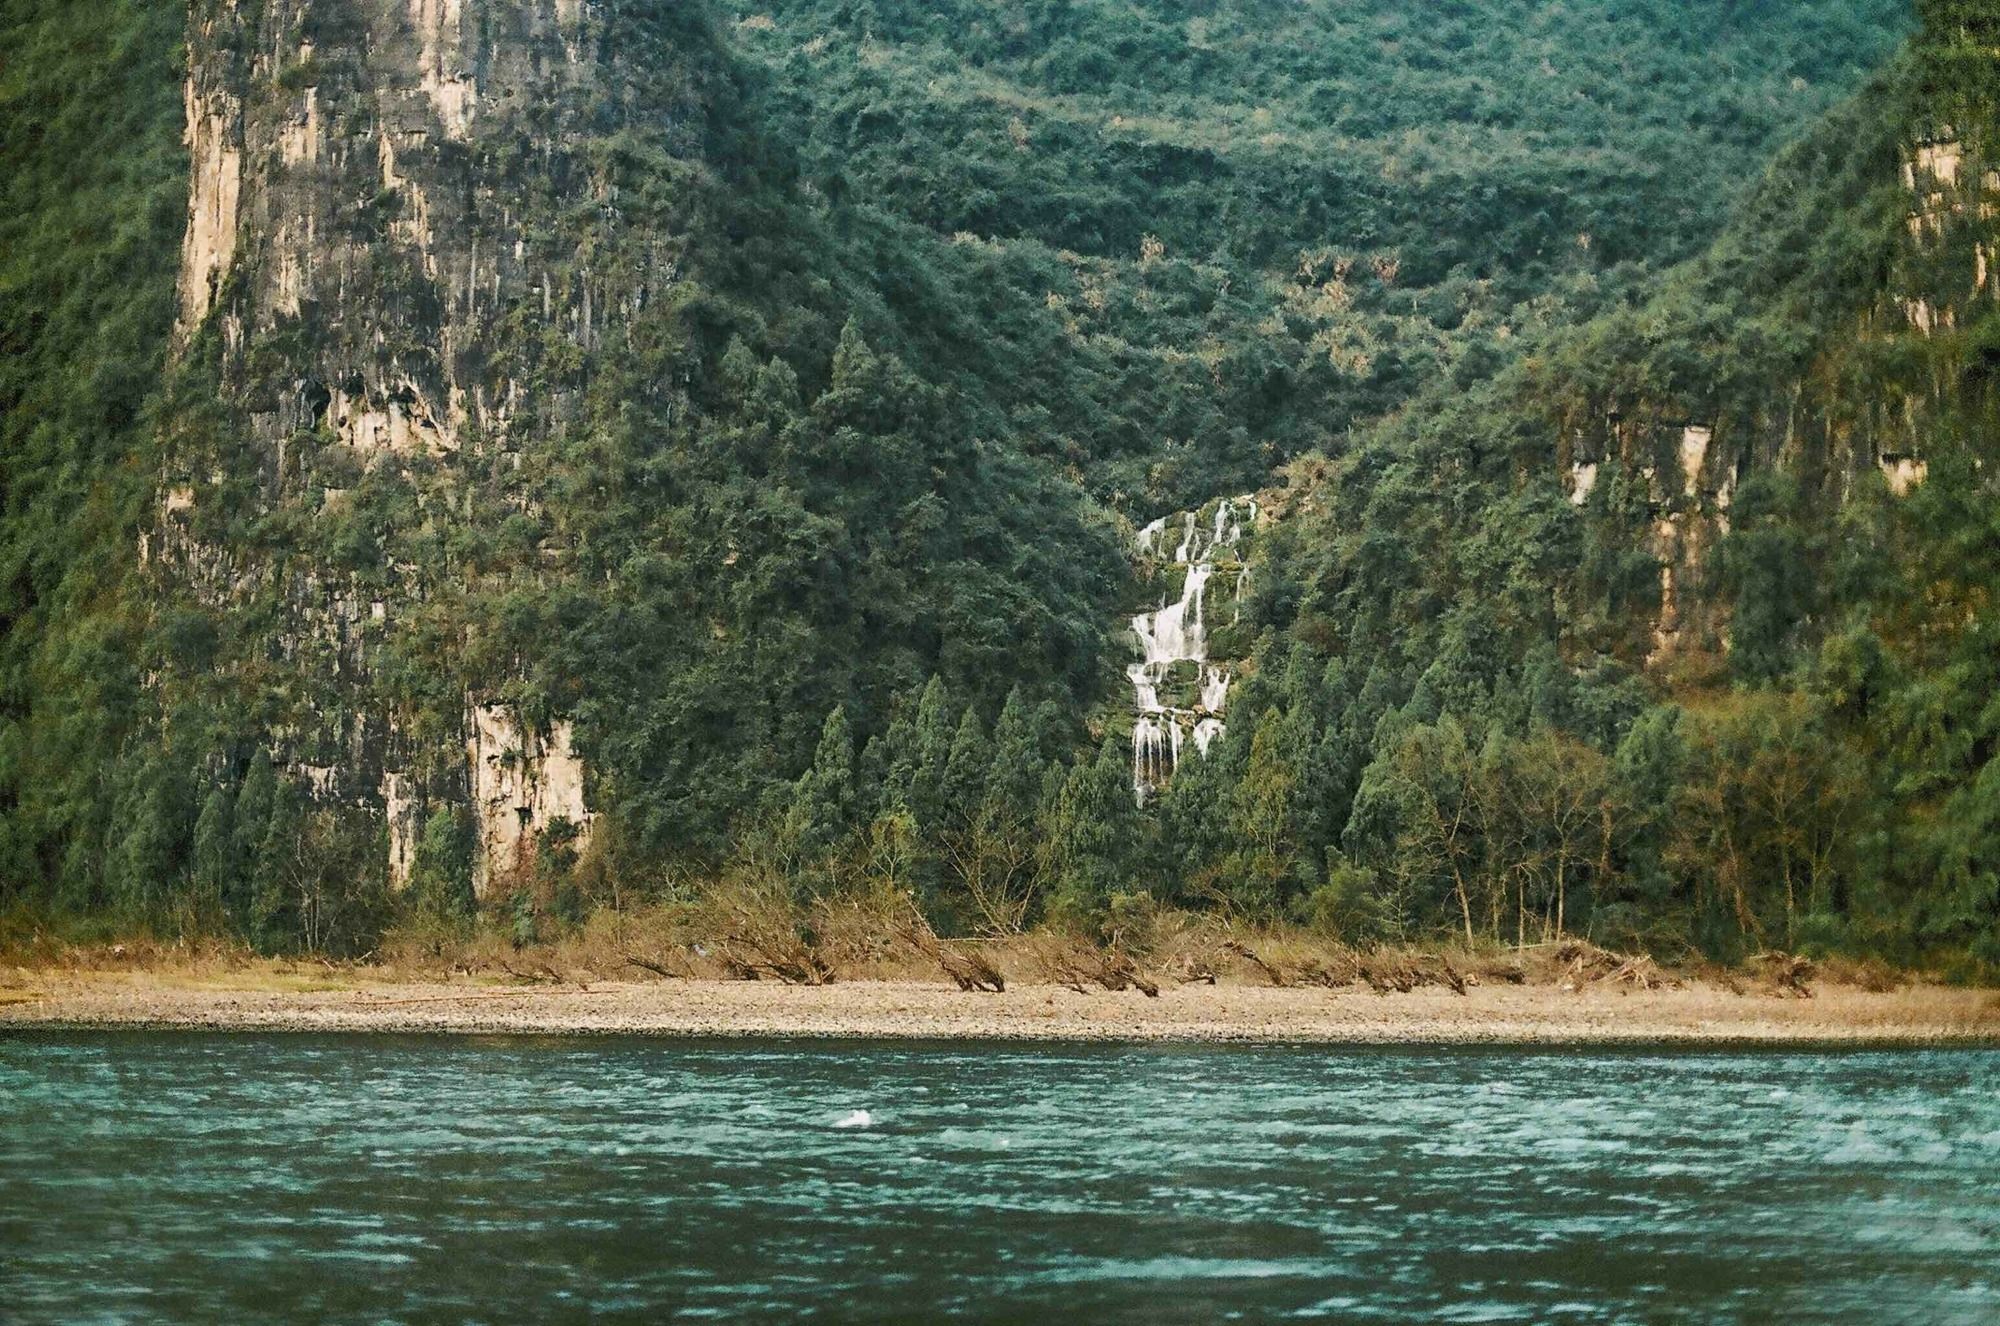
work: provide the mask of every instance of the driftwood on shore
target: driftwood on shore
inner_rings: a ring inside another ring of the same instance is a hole
[[[1265,959],[1243,942],[1232,939],[1222,943],[1222,951],[1250,963],[1273,987],[1286,988],[1292,983],[1288,973]]]
[[[624,957],[624,965],[648,972],[666,979],[686,980],[690,978],[690,973],[672,968],[661,961],[644,957],[640,955],[628,953]]]
[[[1180,985],[1197,984],[1215,985],[1218,981],[1218,974],[1213,964],[1202,958],[1191,954],[1182,956],[1174,973],[1176,979]]]
[[[1379,994],[1406,993],[1425,986],[1441,986],[1464,996],[1470,985],[1477,984],[1476,977],[1460,971],[1445,956],[1417,957],[1391,953],[1365,957],[1345,948],[1325,958],[1311,957],[1287,964],[1258,952],[1240,939],[1224,940],[1221,951],[1244,962],[1274,988],[1312,987],[1333,990],[1363,983]]]
[[[731,979],[755,980],[768,976],[786,984],[817,986],[832,984],[837,976],[836,965],[822,949],[809,923],[790,908],[779,904],[767,893],[745,888],[710,898],[712,932],[719,931],[716,955]]]
[[[567,983],[563,976],[546,963],[538,963],[530,970],[520,970],[504,960],[496,964],[508,975],[518,980],[534,984],[562,985]]]
[[[1080,943],[1059,943],[1045,948],[1042,955],[1043,966],[1052,980],[1078,993],[1088,993],[1093,986],[1112,992],[1135,990],[1149,998],[1158,998],[1161,987],[1143,973],[1129,954],[1116,946],[1104,947]]]
[[[820,986],[831,984],[836,980],[836,971],[812,946],[802,941],[772,945],[756,935],[731,935],[724,938],[723,963],[733,978],[752,980],[768,975],[786,984]]]
[[[1811,960],[1798,955],[1775,951],[1765,951],[1750,959],[1770,985],[1774,994],[1780,997],[1813,998],[1813,992],[1806,983],[1814,971]]]
[[[1600,978],[1607,983],[1622,984],[1647,991],[1662,988],[1682,988],[1683,982],[1667,974],[1648,955],[1639,955],[1628,959],[1618,967]]]
[[[935,963],[961,991],[1001,993],[1005,990],[1005,977],[989,960],[975,950],[940,938],[930,924],[913,905],[899,928],[899,936],[903,942]]]

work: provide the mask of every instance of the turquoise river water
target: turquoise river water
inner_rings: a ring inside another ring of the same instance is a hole
[[[0,1322],[935,1320],[1158,1323],[1290,1319],[1402,1322],[2000,1322],[2000,1051],[1742,1052],[1190,1047],[109,1033],[0,1036]]]

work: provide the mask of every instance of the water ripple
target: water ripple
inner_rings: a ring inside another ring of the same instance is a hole
[[[1344,1050],[1230,1047],[1042,1047],[105,1034],[0,1037],[0,1317],[14,1321],[770,1318],[1181,1321],[1289,1317],[1368,1321],[1992,1321],[2000,1318],[2000,1052],[1962,1051],[1823,1054]]]

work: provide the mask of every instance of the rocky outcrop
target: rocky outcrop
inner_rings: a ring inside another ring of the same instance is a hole
[[[187,101],[196,175],[182,296],[187,330],[212,314],[226,347],[225,385],[249,403],[260,439],[274,446],[292,433],[323,428],[360,454],[453,453],[473,439],[494,442],[549,426],[562,404],[522,415],[524,379],[536,360],[508,345],[502,322],[518,308],[544,314],[559,338],[585,349],[602,333],[602,323],[672,281],[672,253],[622,253],[616,288],[548,221],[569,207],[615,208],[616,200],[579,151],[592,140],[578,121],[595,113],[614,71],[596,57],[602,25],[583,4],[553,0],[276,0],[257,6],[206,0],[193,19]],[[274,355],[269,340],[283,334],[291,343]]]
[[[200,324],[215,303],[218,284],[233,266],[240,220],[239,207],[242,181],[241,110],[236,98],[217,88],[201,88],[191,75],[185,89],[186,125],[184,135],[191,161],[189,219],[184,237],[180,281],[180,337],[184,340]]]
[[[1710,653],[1727,647],[1728,609],[1707,583],[1711,553],[1730,530],[1730,509],[1740,483],[1757,470],[1784,472],[1824,512],[1845,504],[1876,472],[1891,497],[1904,498],[1929,479],[1938,410],[1955,397],[1954,353],[1898,349],[1897,342],[1935,342],[1974,324],[1987,300],[2000,300],[2000,280],[1992,266],[2000,225],[2000,173],[1986,164],[1991,152],[1944,124],[1913,138],[1903,148],[1899,178],[1910,199],[1907,223],[1890,248],[1885,287],[1851,327],[1832,337],[1794,382],[1775,384],[1760,400],[1694,387],[1675,402],[1599,395],[1562,421],[1557,459],[1571,504],[1624,503],[1641,542],[1658,564],[1659,601],[1646,627],[1645,662],[1666,665],[1689,649]],[[1926,373],[1884,372],[1884,361],[1929,363]],[[1703,416],[1690,418],[1687,400],[1708,397]],[[1613,474],[1620,480],[1608,498],[1602,495]],[[1857,379],[1870,383],[1866,393],[1849,389]]]
[[[567,721],[556,722],[543,734],[524,727],[517,712],[503,704],[468,703],[468,761],[472,774],[472,798],[478,825],[478,844],[474,880],[475,894],[485,896],[495,884],[530,868],[538,841],[552,829],[564,834],[568,841],[579,844],[587,837],[591,817],[584,798],[584,768],[573,747],[573,726]]]
[[[1714,631],[1698,592],[1707,558],[1717,540],[1728,532],[1730,508],[1743,471],[1758,452],[1753,430],[1709,420],[1692,420],[1661,410],[1637,416],[1613,408],[1598,419],[1570,428],[1566,450],[1566,494],[1571,505],[1585,509],[1593,500],[1634,503],[1644,514],[1639,538],[1658,565],[1658,607],[1646,624],[1645,659],[1655,665],[1667,662],[1688,643],[1714,644]],[[1616,490],[1604,490],[1608,475],[1617,475]]]
[[[375,808],[388,820],[391,878],[406,878],[428,808],[441,800],[470,803],[481,824],[480,881],[500,878],[556,819],[585,825],[584,773],[564,721],[532,736],[514,714],[484,703],[447,713],[441,696],[499,692],[519,675],[505,658],[455,664],[450,640],[433,642],[424,686],[384,678],[384,657],[428,601],[483,592],[481,565],[455,563],[443,546],[449,526],[539,514],[525,471],[576,430],[594,365],[678,280],[682,252],[664,226],[628,222],[609,142],[662,154],[698,152],[706,129],[699,57],[632,40],[657,18],[583,0],[198,0],[190,8],[186,102],[192,181],[180,287],[179,347],[188,371],[206,376],[230,420],[226,430],[169,423],[158,513],[141,549],[154,572],[225,617],[255,620],[265,635],[236,662],[258,675],[272,711],[258,715],[285,766],[316,769],[318,795]],[[386,504],[436,528],[437,556],[398,558],[379,527]],[[539,548],[526,587],[560,578],[565,558],[558,538]],[[338,529],[385,551],[373,567],[328,552]]]

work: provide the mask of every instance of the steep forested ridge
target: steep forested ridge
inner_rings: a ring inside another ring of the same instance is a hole
[[[1910,22],[1899,3],[1454,5],[941,4],[203,1],[182,17],[134,5],[88,27],[28,4],[8,11],[6,373],[5,896],[30,911],[243,935],[268,947],[360,948],[402,915],[459,916],[478,897],[530,934],[622,897],[694,894],[720,874],[810,896],[891,881],[948,930],[1055,917],[1091,926],[1141,900],[1303,920],[1352,939],[1577,932],[1664,949],[1820,945],[1990,960],[1997,894],[1988,667],[1990,204],[1981,202],[1993,91],[1983,4],[1926,5],[1918,44],[1847,102]],[[1128,563],[1135,524],[1259,487],[1265,508],[1223,647],[1244,660],[1223,736],[1144,811],[1135,806],[1121,615],[1173,591],[1174,568]],[[119,115],[86,114],[66,80],[117,55]],[[88,159],[101,205],[64,192],[68,159]]]
[[[1145,518],[1264,482],[1276,462],[1327,445],[1445,375],[1476,382],[1536,330],[1576,320],[1707,241],[1770,150],[1859,83],[1909,22],[1902,0],[1827,5],[1641,4],[1126,4],[1097,0],[1028,4],[730,0],[735,46],[754,71],[763,119],[794,148],[806,188],[830,200],[919,335],[968,350],[944,361],[969,396],[1006,412],[1024,444],[1073,465],[1095,492]],[[911,296],[941,290],[963,312],[944,320]]]
[[[1778,160],[1713,247],[1644,296],[1557,336],[1474,392],[1421,401],[1340,456],[1295,467],[1288,496],[1302,512],[1266,543],[1264,613],[1268,734],[1293,752],[1259,771],[1253,744],[1224,749],[1244,789],[1313,786],[1288,812],[1271,873],[1310,872],[1326,847],[1329,898],[1370,924],[1415,910],[1510,936],[1582,919],[1605,938],[1725,952],[1809,943],[1916,957],[1967,950],[1991,963],[2000,911],[1990,602],[1994,549],[1992,334],[1994,19],[1983,6],[1936,5],[1910,54]]]

